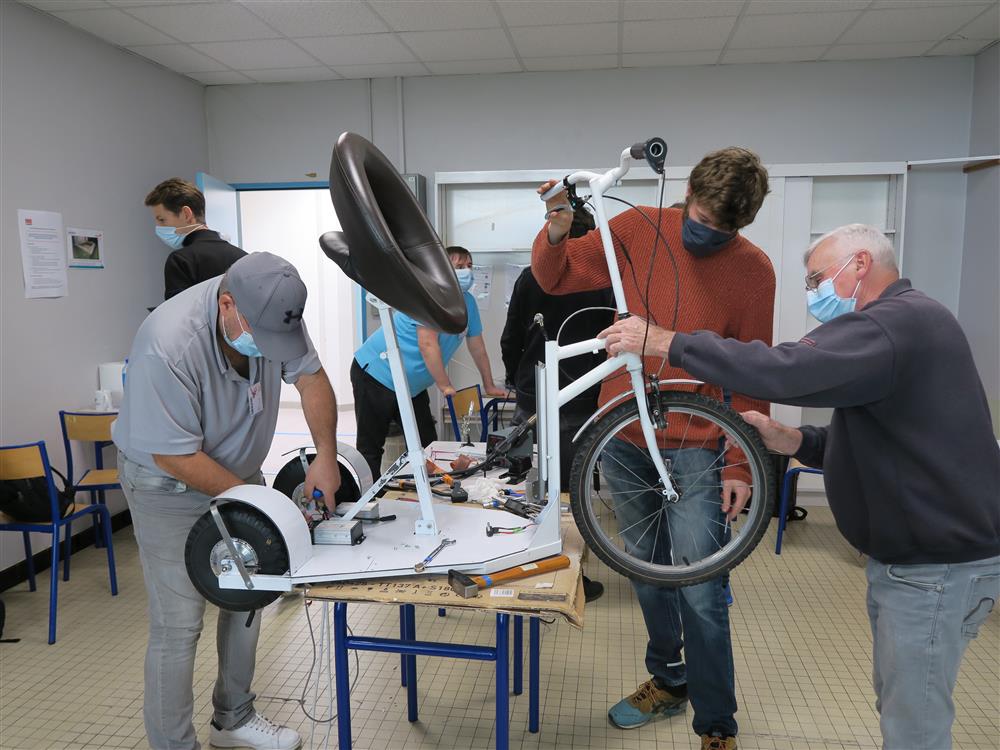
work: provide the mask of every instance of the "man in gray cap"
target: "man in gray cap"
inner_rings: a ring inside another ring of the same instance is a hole
[[[193,668],[206,603],[189,580],[183,556],[190,527],[209,509],[210,499],[237,485],[263,482],[260,469],[275,432],[282,380],[297,387],[317,452],[304,481],[307,497],[316,489],[331,499],[341,483],[336,454],[336,403],[332,389],[302,322],[307,291],[294,266],[270,253],[254,253],[235,262],[226,274],[190,287],[157,307],[141,325],[131,348],[123,405],[112,431],[119,452],[119,474],[131,513],[149,598],[150,634],[145,663],[144,719],[149,742],[152,748],[199,748],[193,721]],[[210,742],[214,746],[284,750],[300,747],[301,739],[293,729],[276,725],[255,711],[251,689],[261,617],[247,626],[247,614],[219,610],[217,640],[220,667],[214,692]]]

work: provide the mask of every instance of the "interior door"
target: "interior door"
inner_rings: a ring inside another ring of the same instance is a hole
[[[209,228],[219,232],[223,239],[238,247],[242,247],[239,204],[237,191],[229,184],[204,172],[198,172],[196,176],[196,183],[198,187],[204,194],[206,203],[206,222]]]

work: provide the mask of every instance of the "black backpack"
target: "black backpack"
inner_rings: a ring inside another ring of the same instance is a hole
[[[0,511],[16,521],[28,523],[52,523],[51,506],[46,479],[42,476],[23,479],[0,480]],[[69,486],[66,477],[54,468],[50,467],[53,474],[59,477],[63,485],[63,489],[56,488],[59,502],[60,517],[65,517],[73,504],[75,493]]]

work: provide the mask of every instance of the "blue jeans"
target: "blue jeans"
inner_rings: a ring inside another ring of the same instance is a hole
[[[955,714],[952,693],[965,649],[1000,597],[1000,556],[978,561],[955,564],[888,565],[870,559],[867,566],[868,589],[867,602],[873,636],[873,681],[880,721],[884,750],[948,750],[952,747],[951,728]]]
[[[697,735],[717,731],[725,735],[737,735],[734,665],[725,589],[729,577],[721,576],[705,583],[678,589],[663,588],[633,581],[648,633],[646,669],[668,687],[687,683],[689,699],[694,711],[693,728]],[[635,493],[637,486],[653,486],[659,479],[647,450],[618,439],[611,439],[602,453],[601,468],[613,496],[617,521],[630,553],[647,560],[669,563],[673,537],[675,559],[702,557],[720,544],[719,533],[726,529],[721,508],[721,486],[719,452],[703,449],[662,450],[662,455],[673,463],[673,475],[684,494],[679,502],[667,505],[666,521],[658,529],[643,520],[660,508],[663,498],[654,492]]]

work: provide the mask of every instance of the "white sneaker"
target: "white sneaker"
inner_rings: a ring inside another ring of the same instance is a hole
[[[256,711],[251,719],[238,728],[230,730],[219,729],[212,722],[210,732],[209,744],[214,747],[227,748],[250,748],[254,750],[295,750],[301,746],[301,737],[294,729],[275,724]]]

